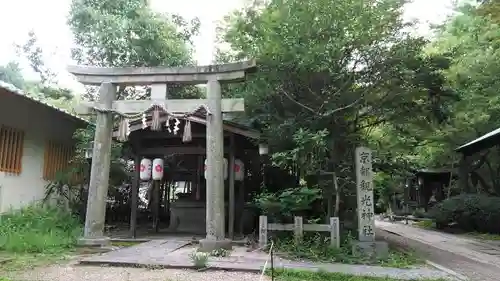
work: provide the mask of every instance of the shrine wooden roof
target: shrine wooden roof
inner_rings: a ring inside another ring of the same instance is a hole
[[[497,129],[485,134],[480,137],[473,140],[456,148],[455,151],[468,155],[470,155],[478,152],[492,147],[500,143],[500,128]]]

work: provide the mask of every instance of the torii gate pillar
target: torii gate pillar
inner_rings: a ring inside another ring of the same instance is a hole
[[[207,116],[206,133],[207,177],[206,206],[206,239],[200,240],[200,251],[209,252],[221,248],[231,249],[231,241],[225,238],[225,220],[224,197],[223,163],[224,155],[224,143],[222,122],[221,101],[221,89],[219,81],[214,79],[207,82],[207,103],[213,115]]]

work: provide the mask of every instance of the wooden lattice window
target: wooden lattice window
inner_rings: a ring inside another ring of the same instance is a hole
[[[9,173],[20,174],[22,170],[22,159],[24,143],[24,131],[2,125],[0,125],[0,171]]]
[[[44,158],[43,179],[46,180],[54,180],[58,172],[62,172],[66,170],[69,166],[71,161],[74,154],[74,150],[72,146],[67,145],[52,141],[47,141],[45,148]]]

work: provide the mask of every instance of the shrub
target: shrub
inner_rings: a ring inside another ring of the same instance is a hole
[[[465,231],[475,231],[493,233],[500,233],[500,226],[498,222],[500,219],[500,197],[496,197],[479,194],[462,194],[445,200],[436,205],[430,212],[431,216],[435,221],[438,228],[442,228],[452,223],[456,223],[459,228]]]
[[[413,211],[412,215],[417,218],[429,218],[429,213],[425,212],[426,211],[422,209],[418,209]]]
[[[420,221],[413,224],[415,225],[423,228],[430,229],[434,228],[434,222],[431,220],[426,220],[424,221]]]
[[[394,215],[399,216],[407,216],[413,214],[409,211],[401,210],[394,210],[393,213]]]
[[[273,219],[283,222],[287,222],[287,220],[293,220],[293,216],[305,216],[305,214],[313,209],[314,203],[321,199],[322,199],[321,189],[317,188],[310,188],[303,186],[295,188],[290,188],[273,193],[268,193],[264,192],[259,195],[253,200],[257,207],[261,210],[263,214],[270,216],[271,221]]]
[[[203,268],[207,267],[207,265],[209,257],[209,253],[199,252],[196,251],[196,252],[191,253],[190,257],[193,264],[196,268]]]
[[[81,234],[82,229],[77,219],[69,213],[57,208],[38,205],[34,205],[19,210],[13,211],[0,215],[0,250],[11,252],[20,252],[47,253],[56,252],[73,247],[75,245],[77,237]]]

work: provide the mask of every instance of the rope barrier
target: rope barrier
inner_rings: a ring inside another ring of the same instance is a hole
[[[263,277],[267,268],[268,261],[270,261],[271,265],[271,280],[274,281],[274,260],[273,258],[274,244],[272,240],[271,243],[269,250],[269,254],[268,257],[265,262],[261,273],[259,279],[259,281],[263,281]]]

